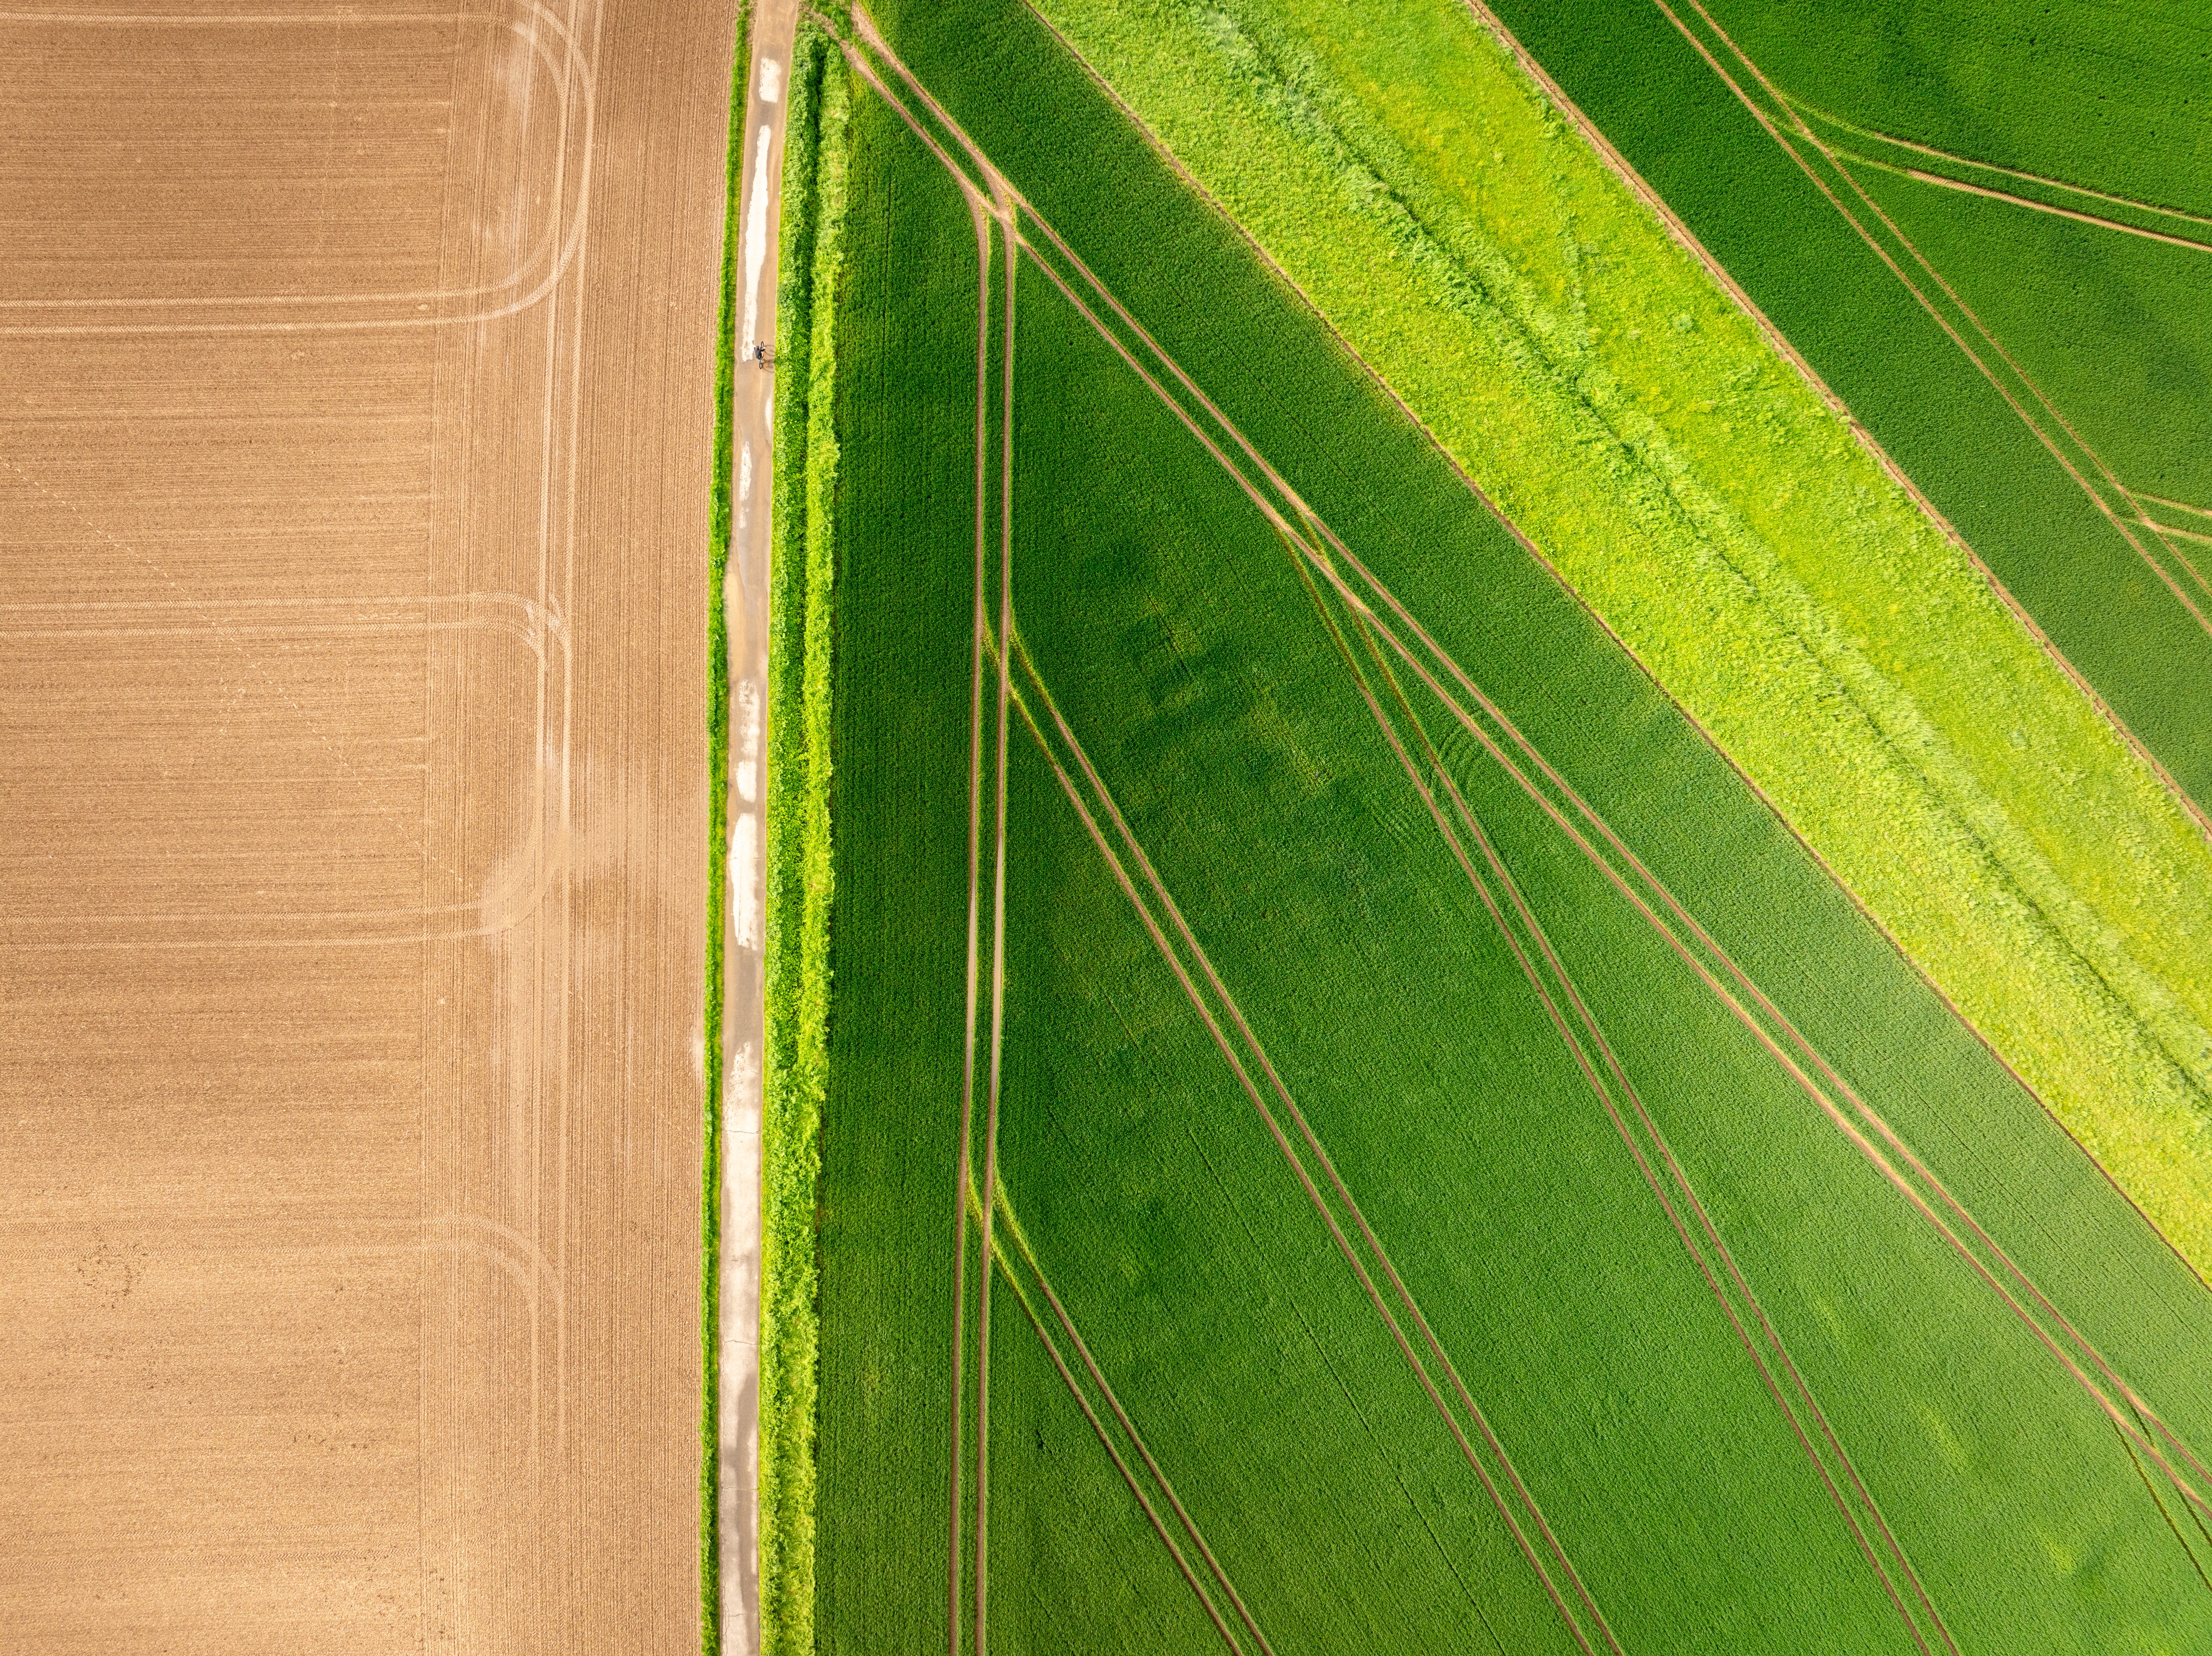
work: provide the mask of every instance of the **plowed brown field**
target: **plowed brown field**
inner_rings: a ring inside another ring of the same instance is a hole
[[[698,1224],[706,800],[704,617],[715,288],[734,0],[496,0],[470,13],[301,4],[249,15],[172,1],[162,15],[0,14],[0,1648],[69,1652],[661,1651],[693,1648],[697,1628]]]

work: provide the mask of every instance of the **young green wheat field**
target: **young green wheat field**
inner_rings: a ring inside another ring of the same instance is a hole
[[[2164,3],[1729,0],[887,0],[803,15],[788,91],[781,243],[771,686],[760,1500],[763,1641],[771,1653],[2191,1653],[2212,1644],[2212,141],[2201,13]]]

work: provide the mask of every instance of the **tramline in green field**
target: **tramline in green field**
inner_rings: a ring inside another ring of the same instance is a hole
[[[808,370],[781,445],[809,469],[780,489],[771,976],[763,1600],[771,1649],[1331,1650],[2191,1648],[2212,1625],[2212,1546],[2197,1511],[2212,1414],[2192,1381],[2212,1341],[2203,1287],[1671,702],[1211,204],[1163,161],[1033,13],[982,3],[892,11],[886,47],[811,34],[793,76],[780,357]]]

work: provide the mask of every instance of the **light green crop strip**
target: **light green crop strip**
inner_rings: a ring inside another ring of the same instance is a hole
[[[2212,1266],[2212,849],[2177,802],[1935,524],[1460,0],[1406,0],[1355,9],[1319,0],[1034,0],[1041,12],[1277,264],[1676,700],[1699,722],[1903,948],[2204,1276]]]

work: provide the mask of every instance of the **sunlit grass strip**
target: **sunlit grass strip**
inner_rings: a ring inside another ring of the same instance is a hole
[[[1999,600],[1984,578],[1583,139],[1460,0],[1413,0],[1360,15],[1312,0],[1037,0],[1042,10],[1754,782],[1888,931],[2200,1270],[2212,1271],[2212,852],[2183,810]]]
[[[836,359],[834,294],[842,272],[849,94],[844,60],[811,21],[802,20],[794,49],[787,122],[779,266],[776,403],[771,560],[766,806],[764,1156],[762,1270],[760,1526],[763,1648],[768,1652],[812,1652],[819,1277],[816,1243],[820,1115],[826,1091],[830,966],[831,594],[838,447],[833,428]]]
[[[716,323],[715,397],[708,599],[708,856],[704,1004],[705,1065],[701,1226],[702,1391],[700,1462],[701,1641],[703,1656],[717,1656],[721,1647],[719,1506],[721,1188],[725,1146],[723,1022],[727,895],[730,676],[726,588],[732,520],[733,401],[741,175],[750,52],[750,0],[740,0],[733,51],[726,167],[725,225]]]

